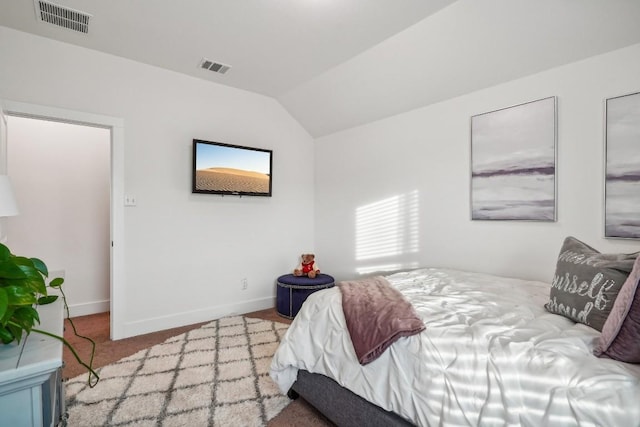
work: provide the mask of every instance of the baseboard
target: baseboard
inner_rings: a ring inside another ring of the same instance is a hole
[[[203,309],[147,319],[125,323],[122,329],[124,332],[124,336],[113,336],[114,340],[126,338],[153,332],[209,321],[225,317],[237,315],[270,308],[275,307],[275,297],[265,297],[228,305],[210,307]]]
[[[84,303],[69,305],[70,317],[75,317],[88,315],[106,312],[110,311],[110,300],[105,300],[103,301],[99,301]]]

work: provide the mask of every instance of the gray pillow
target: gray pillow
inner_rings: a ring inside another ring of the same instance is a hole
[[[564,242],[559,255],[550,293],[550,301],[544,306],[549,312],[562,315],[576,322],[582,323],[595,329],[601,331],[620,290],[630,273],[638,253],[628,254],[603,254],[573,237],[567,237]]]

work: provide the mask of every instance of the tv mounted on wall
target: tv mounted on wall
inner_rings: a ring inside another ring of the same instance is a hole
[[[272,151],[269,150],[194,139],[193,148],[192,193],[201,193],[227,195],[272,196]]]

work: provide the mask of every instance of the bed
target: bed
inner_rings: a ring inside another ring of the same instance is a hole
[[[270,374],[281,390],[293,396],[300,394],[338,425],[406,425],[429,426],[439,425],[474,426],[480,425],[539,426],[543,425],[624,426],[640,426],[640,365],[594,356],[594,348],[601,334],[599,330],[544,309],[550,298],[550,284],[449,269],[424,268],[385,276],[387,281],[409,301],[426,326],[425,330],[415,335],[398,339],[375,360],[365,365],[358,363],[343,314],[341,290],[337,287],[315,293],[308,298],[284,337],[272,361]]]

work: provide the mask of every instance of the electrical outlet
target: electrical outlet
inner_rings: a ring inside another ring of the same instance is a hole
[[[242,290],[246,290],[248,287],[248,280],[247,278],[243,278],[241,281],[241,288]]]

